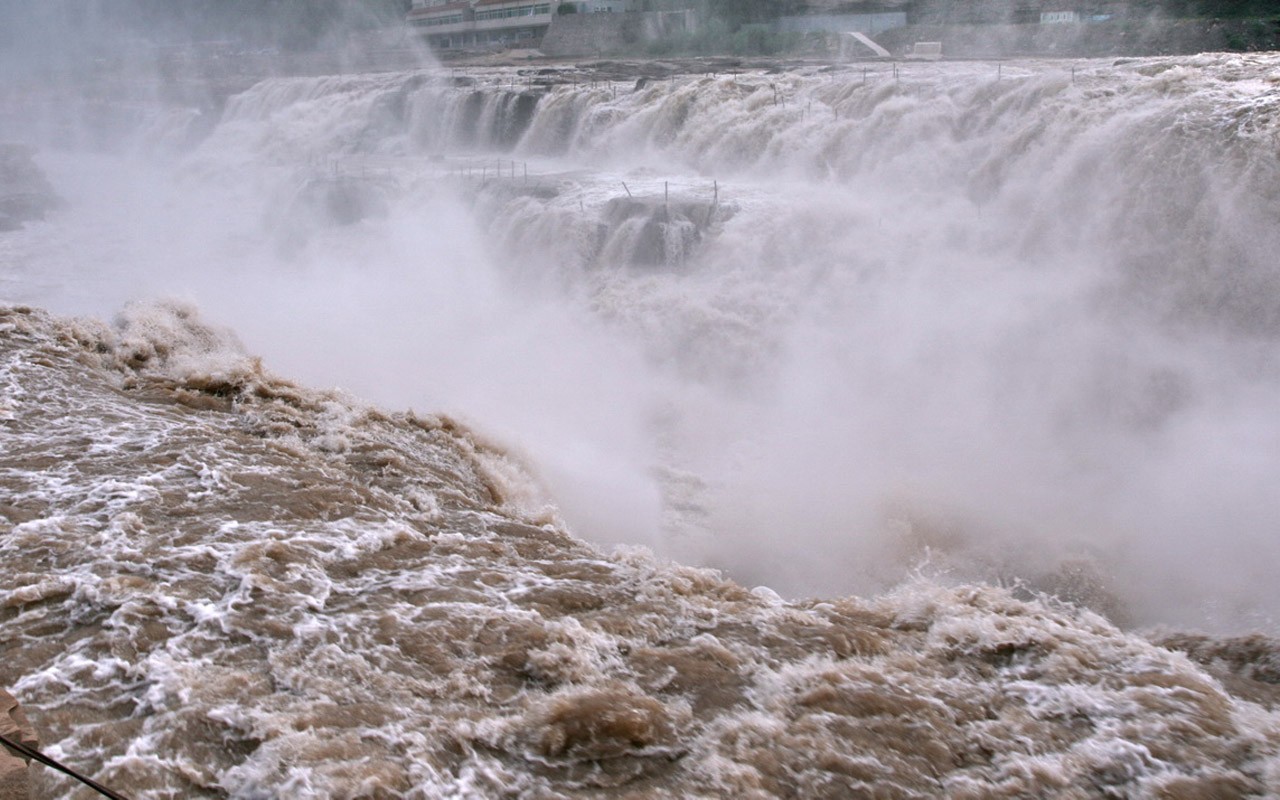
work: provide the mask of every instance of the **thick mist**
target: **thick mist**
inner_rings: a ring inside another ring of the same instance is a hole
[[[129,302],[178,297],[234,333],[275,372],[308,384],[340,387],[382,406],[451,413],[515,455],[530,472],[524,503],[554,506],[578,536],[610,544],[641,544],[792,595],[880,592],[909,577],[1007,583],[1085,603],[1123,623],[1273,630],[1280,597],[1266,569],[1277,558],[1275,482],[1280,473],[1276,210],[1275,114],[1280,63],[1272,57],[1207,56],[1151,61],[917,65],[889,70],[679,77],[646,85],[568,80],[535,92],[517,70],[444,70],[268,79],[211,108],[158,102],[109,147],[78,147],[92,135],[43,142],[39,131],[5,131],[41,148],[36,159],[65,203],[58,213],[0,239],[5,299],[107,318]]]

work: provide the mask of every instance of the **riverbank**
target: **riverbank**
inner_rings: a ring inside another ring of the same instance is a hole
[[[911,25],[887,31],[875,38],[895,55],[905,55],[916,41],[942,42],[944,56],[956,58],[1027,57],[1092,57],[1185,55],[1206,52],[1256,52],[1280,49],[1280,18],[1273,20],[1211,20],[1189,19],[1148,21],[1122,20],[1093,23],[1003,25]]]
[[[943,58],[1060,57],[1132,57],[1194,54],[1204,52],[1259,52],[1280,50],[1280,16],[1248,18],[1125,19],[1053,24],[915,24],[884,30],[871,37],[895,58],[908,57],[915,42],[941,42]],[[625,36],[628,14],[616,14],[595,23],[597,29],[617,28],[616,33],[578,42],[579,51],[565,49],[573,43],[560,36],[541,50],[447,50],[435,54],[448,64],[491,64],[546,59],[558,61],[586,58],[800,58],[839,61],[881,59],[872,49],[855,44],[838,31],[784,32],[763,24],[746,26],[735,32],[715,23],[657,39]]]

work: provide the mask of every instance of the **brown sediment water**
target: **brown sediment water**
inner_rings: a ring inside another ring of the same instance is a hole
[[[916,580],[880,597],[786,602],[766,590],[748,590],[714,572],[666,563],[639,549],[605,553],[568,535],[556,521],[517,504],[519,464],[447,417],[388,412],[278,378],[184,305],[132,306],[113,327],[14,306],[0,310],[0,483],[4,524],[0,537],[0,675],[26,707],[50,753],[130,797],[888,797],[1244,797],[1280,787],[1280,712],[1274,703],[1275,642],[1170,634],[1154,643],[1064,602],[1016,598],[1003,588]],[[39,796],[88,797],[87,791],[44,771],[35,775]],[[1226,673],[1256,684],[1253,692],[1222,678]]]
[[[211,109],[153,96],[125,106],[50,76],[0,114],[37,149],[17,147],[26,182],[61,198],[0,233],[0,292],[8,303],[0,315],[0,683],[23,701],[49,753],[132,797],[1234,797],[1277,793],[1277,519],[1280,249],[1280,54],[1216,54],[1141,59],[887,64],[869,69],[785,63],[603,86],[600,63],[539,83],[516,66],[266,79]],[[36,787],[48,797],[88,795],[42,770]]]

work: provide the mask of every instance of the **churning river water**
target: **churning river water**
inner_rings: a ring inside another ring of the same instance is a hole
[[[23,702],[49,752],[132,797],[1062,797],[1245,797],[1280,793],[1280,581],[1280,355],[1280,56],[1205,55],[1162,59],[810,67],[623,80],[603,67],[445,70],[264,80],[212,112],[144,102],[116,110],[112,137],[85,125],[77,109],[22,99],[21,129],[62,205],[0,240],[0,681]],[[42,773],[42,796],[77,796],[70,782]]]

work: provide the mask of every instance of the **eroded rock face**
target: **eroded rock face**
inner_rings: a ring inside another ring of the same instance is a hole
[[[27,221],[42,219],[47,213],[58,205],[58,199],[48,181],[33,159],[34,150],[28,146],[15,144],[0,144],[0,231],[16,229]]]
[[[0,800],[27,800],[29,796],[28,764],[27,760],[5,747],[0,747]],[[7,738],[33,748],[38,747],[39,742],[34,730],[15,698],[0,688],[0,733]]]

